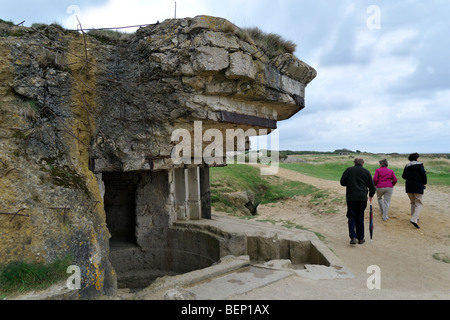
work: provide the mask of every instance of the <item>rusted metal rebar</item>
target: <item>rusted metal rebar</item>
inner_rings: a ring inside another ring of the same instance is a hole
[[[10,223],[16,216],[20,216],[29,217],[29,215],[27,214],[19,214],[19,212],[20,212],[27,209],[28,208],[22,208],[18,210],[14,213],[4,212],[0,212],[0,214],[7,215],[12,215],[14,216],[10,219]]]

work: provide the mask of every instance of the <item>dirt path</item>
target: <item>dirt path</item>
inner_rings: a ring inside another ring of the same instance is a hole
[[[450,264],[442,261],[444,257],[450,260],[450,188],[429,186],[424,196],[424,205],[420,218],[421,229],[414,228],[409,222],[410,214],[409,200],[402,186],[394,188],[394,193],[389,213],[390,219],[386,222],[382,220],[376,199],[374,198],[373,205],[375,230],[373,242],[370,242],[368,232],[368,208],[366,212],[366,243],[362,245],[350,246],[347,228],[346,209],[344,202],[327,204],[333,211],[326,213],[318,213],[301,197],[296,198],[276,204],[261,205],[258,209],[260,220],[269,219],[277,221],[288,221],[324,236],[323,242],[336,254],[343,263],[356,277],[352,280],[335,280],[331,282],[323,280],[313,283],[288,278],[285,283],[281,283],[235,298],[244,299],[284,299],[291,299],[312,298],[327,299],[450,299]],[[327,191],[345,200],[345,188],[340,186],[339,182],[323,180],[307,176],[297,172],[280,168],[277,176],[284,178],[303,182]],[[367,268],[372,265],[380,266],[381,273],[381,290],[368,290],[366,282],[371,274],[367,274]],[[298,290],[298,286],[304,286],[306,290],[311,285],[308,297],[304,295],[304,290]],[[439,255],[441,261],[432,256]]]

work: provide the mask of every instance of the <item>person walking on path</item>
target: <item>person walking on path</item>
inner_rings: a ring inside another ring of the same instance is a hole
[[[388,213],[392,196],[393,195],[394,187],[398,180],[393,170],[388,168],[388,161],[385,159],[379,161],[380,167],[375,172],[373,180],[376,187],[377,198],[383,220],[386,221],[388,220]]]
[[[354,166],[346,169],[343,174],[340,180],[340,184],[346,188],[347,216],[348,220],[349,236],[351,240],[350,244],[356,244],[357,239],[359,244],[363,244],[365,242],[364,235],[364,212],[367,206],[368,194],[371,203],[376,190],[376,188],[373,181],[371,173],[367,169],[363,168],[364,160],[360,158],[356,158],[354,161]]]
[[[424,191],[426,187],[427,181],[427,175],[423,163],[419,162],[419,153],[414,153],[409,155],[408,160],[410,161],[405,167],[402,176],[403,179],[405,179],[405,190],[410,200],[411,210],[411,217],[410,221],[416,228],[420,228],[418,224],[420,214],[423,204],[423,197]]]

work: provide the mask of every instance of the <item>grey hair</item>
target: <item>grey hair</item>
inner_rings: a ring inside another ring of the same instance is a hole
[[[364,164],[364,160],[361,158],[355,158],[354,161],[355,165],[358,164],[358,165],[362,165]]]

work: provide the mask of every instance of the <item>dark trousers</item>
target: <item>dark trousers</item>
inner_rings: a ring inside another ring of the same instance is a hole
[[[364,212],[367,206],[367,201],[347,201],[347,216],[348,220],[349,236],[351,239],[355,238],[359,240],[364,239]]]

